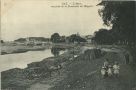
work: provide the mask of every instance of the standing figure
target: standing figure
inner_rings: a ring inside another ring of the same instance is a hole
[[[101,72],[102,78],[105,78],[106,76],[106,68],[104,67],[102,67]]]
[[[111,77],[113,75],[112,70],[112,66],[110,64],[109,67],[107,71],[109,77]]]
[[[127,53],[125,54],[126,64],[129,64],[129,54]]]
[[[114,64],[113,67],[114,72],[113,72],[116,77],[120,76],[119,75],[119,71],[120,67],[118,64],[118,62],[115,62],[115,66]]]
[[[109,60],[107,58],[104,63],[104,67],[106,68],[106,72],[108,70],[109,62]]]

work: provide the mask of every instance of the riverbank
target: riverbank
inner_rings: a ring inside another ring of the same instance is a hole
[[[55,67],[61,64],[61,63],[66,61],[73,57],[73,52],[72,54],[73,50],[69,50],[69,51],[64,53],[61,55],[54,57],[50,57],[43,60],[39,62],[35,62],[28,64],[28,67],[24,69],[22,69],[16,68],[1,72],[2,78],[1,77],[2,84],[1,82],[2,86],[2,89],[19,90],[26,90],[26,88],[27,88],[32,84],[41,80],[42,79],[51,77],[50,76],[50,72],[52,72],[52,71],[51,67]],[[43,71],[40,71],[41,70]],[[39,72],[36,72],[37,71]]]
[[[107,52],[104,48],[104,51],[98,49],[94,49],[88,50],[87,51],[83,53],[79,53],[80,49],[78,48],[74,48],[76,52],[74,57],[73,54],[73,49],[69,50],[69,52],[67,52],[61,55],[60,56],[47,58],[40,62],[37,62],[29,64],[27,68],[23,69],[14,69],[3,72],[2,73],[2,88],[5,89],[9,88],[12,90],[131,90],[135,89],[136,85],[136,75],[135,66],[130,65],[126,65],[125,62],[124,54],[122,48],[121,49],[117,49],[115,48],[109,51],[109,47]],[[101,77],[100,70],[103,63],[107,57],[112,65],[114,61],[118,61],[120,65],[121,69],[120,70],[120,77],[118,78],[113,77],[111,78],[102,79]],[[63,67],[57,70],[56,70],[50,67],[57,67],[59,64]],[[36,72],[34,74],[33,70],[37,70],[38,68],[38,72],[34,71]],[[51,78],[50,76],[51,73]]]

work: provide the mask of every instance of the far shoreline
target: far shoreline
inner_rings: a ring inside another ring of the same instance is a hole
[[[21,45],[14,45],[16,46],[10,45],[2,45],[1,48],[1,55],[14,54],[21,53],[25,53],[29,51],[40,51],[48,49],[51,49],[52,47],[61,48],[70,48],[74,46],[74,44],[70,44],[60,43],[55,44],[57,43],[53,44],[49,44],[45,45],[41,46],[43,45],[39,46],[35,46],[37,45],[33,46]]]

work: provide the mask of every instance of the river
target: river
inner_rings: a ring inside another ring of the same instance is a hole
[[[3,71],[14,68],[22,68],[22,69],[27,67],[27,63],[28,64],[32,62],[35,62],[43,60],[45,58],[51,57],[54,56],[51,51],[51,49],[47,49],[43,51],[30,51],[23,53],[9,54],[4,55],[0,55],[0,72]],[[59,54],[65,53],[63,52],[65,51],[60,51],[60,53]]]

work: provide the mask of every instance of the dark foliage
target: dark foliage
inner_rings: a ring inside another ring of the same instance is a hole
[[[98,11],[103,20],[104,24],[108,26],[112,25],[112,27],[111,31],[102,31],[104,32],[100,31],[99,33],[106,33],[110,32],[108,36],[108,34],[104,34],[107,35],[101,39],[106,39],[104,43],[105,43],[107,39],[105,38],[110,38],[112,40],[113,39],[112,44],[114,41],[114,43],[120,41],[124,41],[122,42],[126,41],[129,44],[136,43],[136,39],[135,41],[136,36],[135,19],[136,14],[135,16],[135,10],[136,4],[135,4],[136,2],[134,1],[103,1],[98,5],[102,5],[104,7]],[[111,37],[113,36],[115,37],[114,39]],[[106,42],[109,43],[109,41]],[[101,36],[102,38],[102,35],[100,35]],[[99,38],[100,38],[100,37],[96,37]],[[102,43],[101,41],[100,43]],[[98,35],[98,32],[97,33]],[[115,39],[117,40],[114,40]]]
[[[86,40],[78,35],[76,34],[72,34],[68,39],[70,40],[68,41],[72,43],[76,42],[80,43],[81,42],[86,42]]]
[[[57,33],[53,33],[55,34],[51,35],[51,41],[54,43],[59,43],[60,42],[60,38],[61,38],[59,34]]]
[[[3,39],[2,41],[1,39],[1,43],[4,43]]]
[[[94,40],[99,44],[112,44],[116,41],[116,37],[114,37],[114,33],[110,30],[104,29],[100,29],[100,30],[95,32],[95,37],[93,37],[93,41]]]

